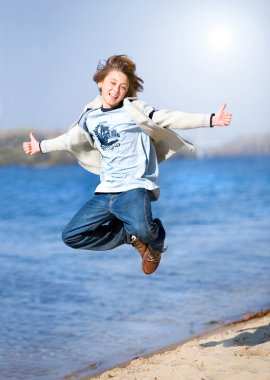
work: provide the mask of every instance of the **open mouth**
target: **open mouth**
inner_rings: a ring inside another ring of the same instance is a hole
[[[111,94],[109,94],[111,98],[111,99],[116,100],[118,99],[118,96],[115,96]]]

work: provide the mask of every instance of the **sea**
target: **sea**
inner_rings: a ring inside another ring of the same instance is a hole
[[[161,189],[160,199],[153,203],[153,216],[162,219],[167,232],[166,242],[167,248],[157,272],[150,276],[143,275],[140,256],[129,244],[107,252],[74,250],[64,245],[61,239],[62,230],[75,213],[92,195],[99,181],[98,177],[87,172],[77,165],[27,167],[15,166],[0,167],[0,379],[25,380],[64,380],[81,379],[119,364],[189,338],[225,322],[230,322],[253,312],[270,308],[270,157],[240,157],[236,158],[172,159],[161,164],[159,182]]]

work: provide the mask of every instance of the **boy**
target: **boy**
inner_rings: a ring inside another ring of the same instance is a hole
[[[116,55],[107,59],[104,65],[99,63],[93,79],[99,87],[100,95],[85,107],[79,118],[66,133],[56,138],[39,142],[30,133],[31,141],[22,144],[26,154],[46,153],[57,150],[66,150],[73,154],[81,165],[87,170],[100,175],[100,183],[97,187],[94,196],[82,207],[65,228],[62,235],[64,242],[70,247],[91,250],[108,250],[123,244],[131,244],[141,255],[143,272],[148,275],[153,273],[158,267],[164,247],[165,231],[160,219],[153,219],[151,211],[151,201],[158,200],[159,188],[157,184],[159,162],[169,158],[183,146],[193,151],[193,146],[170,129],[182,129],[218,126],[229,126],[232,114],[224,111],[225,103],[216,114],[188,114],[177,111],[157,110],[136,98],[137,92],[143,90],[143,80],[136,75],[136,66],[130,58],[124,55]]]

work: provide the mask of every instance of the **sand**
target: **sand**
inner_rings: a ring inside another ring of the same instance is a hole
[[[90,379],[103,380],[107,379],[120,380],[270,380],[270,312],[268,311],[256,315],[251,318],[226,325],[209,333],[201,335],[162,353],[157,353],[146,358],[140,358],[132,361],[123,367],[114,368]]]

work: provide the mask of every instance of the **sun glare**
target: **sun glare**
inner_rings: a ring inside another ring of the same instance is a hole
[[[222,72],[230,73],[238,71],[243,65],[248,56],[248,52],[251,47],[251,41],[256,41],[256,48],[260,40],[259,35],[259,29],[257,29],[243,9],[236,11],[235,7],[225,6],[212,7],[209,1],[202,5],[194,12],[190,13],[187,24],[186,33],[183,38],[186,44],[187,59],[191,63],[202,71],[220,74]]]
[[[207,29],[206,36],[206,42],[210,49],[218,53],[222,54],[227,53],[234,48],[234,38],[232,30],[227,27],[218,25],[219,26],[214,26],[208,30]]]

